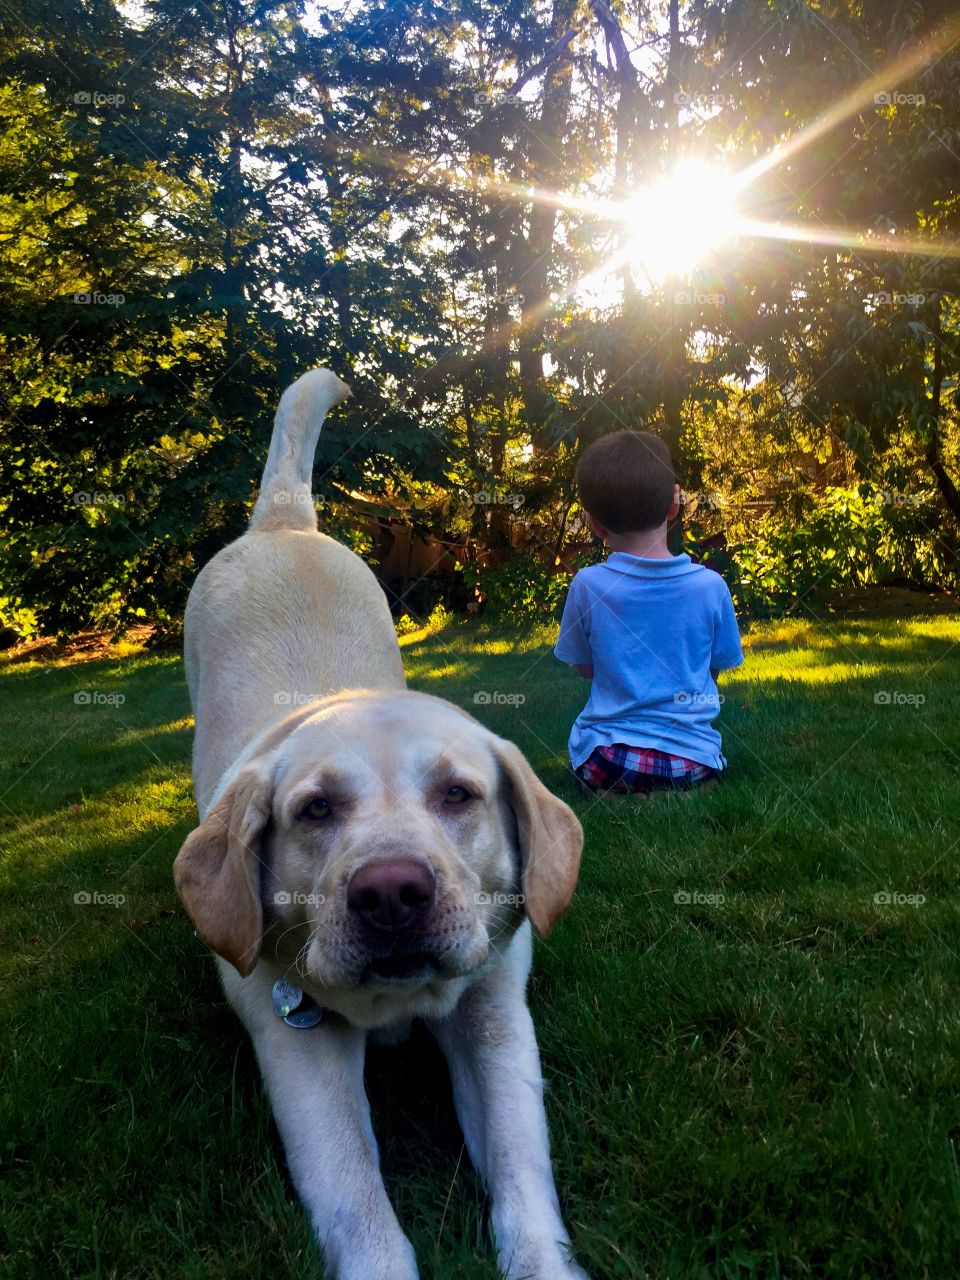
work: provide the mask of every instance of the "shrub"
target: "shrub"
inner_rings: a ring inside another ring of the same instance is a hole
[[[485,598],[485,616],[497,621],[526,620],[559,614],[572,576],[569,572],[555,570],[530,554],[520,553],[494,567],[467,566],[463,572],[467,581],[476,587]]]
[[[892,494],[865,484],[848,488],[826,488],[799,518],[771,512],[760,521],[753,537],[732,548],[731,587],[739,608],[755,614],[783,612],[814,593],[842,586],[861,586],[898,576],[919,580],[938,575],[937,545],[928,538],[931,515],[923,510],[930,498],[923,494]]]

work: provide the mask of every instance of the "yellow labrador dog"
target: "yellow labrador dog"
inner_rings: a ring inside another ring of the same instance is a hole
[[[401,1038],[413,1017],[424,1020],[445,1053],[467,1149],[489,1193],[499,1266],[509,1280],[572,1280],[586,1277],[571,1256],[551,1172],[538,1051],[524,993],[531,960],[531,927],[545,936],[572,899],[583,837],[574,813],[541,784],[517,748],[444,700],[406,690],[400,653],[385,598],[369,569],[349,549],[318,532],[310,485],[315,447],[324,416],[349,390],[332,372],[320,368],[301,376],[280,401],[260,493],[247,534],[219,553],[198,576],[184,622],[186,670],[196,722],[193,774],[201,821],[180,850],[174,870],[178,892],[201,937],[216,952],[226,994],[252,1038],[297,1190],[310,1214],[330,1276],[342,1280],[415,1280],[417,1263],[385,1193],[362,1079],[366,1036]]]

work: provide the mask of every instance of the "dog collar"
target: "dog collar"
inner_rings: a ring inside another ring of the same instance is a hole
[[[280,978],[275,983],[272,990],[272,1002],[274,1011],[287,1025],[299,1029],[306,1029],[317,1025],[323,1018],[324,1010],[316,1001],[299,987],[292,984],[284,978]]]

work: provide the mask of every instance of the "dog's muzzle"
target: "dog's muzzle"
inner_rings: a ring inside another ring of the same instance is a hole
[[[436,895],[436,883],[433,871],[426,863],[406,856],[375,860],[358,869],[352,876],[347,889],[347,908],[359,939],[371,958],[364,969],[361,981],[365,984],[390,985],[420,984],[438,975],[439,965],[427,938]]]

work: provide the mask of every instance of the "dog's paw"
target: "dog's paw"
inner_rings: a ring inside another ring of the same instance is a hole
[[[568,1252],[558,1253],[556,1245],[552,1245],[547,1249],[529,1249],[517,1253],[510,1263],[501,1273],[505,1280],[591,1280],[587,1273],[570,1257]]]

